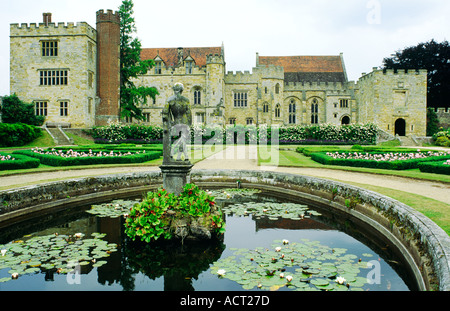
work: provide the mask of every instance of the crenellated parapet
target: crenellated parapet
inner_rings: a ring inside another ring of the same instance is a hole
[[[118,12],[115,12],[115,14],[112,10],[108,10],[105,12],[104,10],[100,10],[96,12],[97,22],[97,23],[102,22],[116,22],[114,23],[120,24],[120,17]]]
[[[70,22],[67,23],[61,22],[57,23],[50,23],[46,24],[42,23],[30,23],[32,24],[22,23],[20,24],[16,23],[10,24],[10,35],[12,38],[17,37],[40,37],[63,36],[81,36],[79,35],[87,36],[96,41],[96,29],[92,27],[85,22],[80,22],[76,23]]]

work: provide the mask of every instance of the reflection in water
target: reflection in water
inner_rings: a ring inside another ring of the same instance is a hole
[[[64,212],[64,217],[57,215],[41,218],[39,222],[33,221],[14,225],[9,228],[1,228],[0,245],[16,239],[20,239],[31,232],[42,236],[55,233],[71,235],[80,232],[88,237],[95,232],[106,233],[105,240],[117,244],[118,251],[110,253],[106,264],[96,268],[91,265],[82,265],[79,271],[82,276],[82,281],[80,287],[69,286],[64,275],[60,275],[50,269],[33,275],[20,277],[17,281],[8,281],[0,285],[0,290],[123,290],[127,291],[142,290],[188,291],[197,290],[243,290],[234,283],[219,279],[208,271],[215,262],[232,254],[231,248],[242,248],[269,247],[273,240],[286,238],[293,241],[308,238],[312,240],[321,240],[334,247],[347,247],[350,252],[355,251],[362,253],[375,249],[383,266],[384,280],[388,278],[394,289],[409,290],[404,282],[392,268],[382,259],[385,254],[370,245],[364,239],[364,244],[345,234],[347,223],[337,225],[333,215],[328,215],[324,221],[310,218],[299,221],[288,219],[271,220],[266,218],[254,219],[251,215],[246,217],[227,216],[227,231],[223,241],[215,241],[211,243],[186,243],[182,246],[178,243],[164,243],[160,242],[149,244],[130,241],[123,232],[123,218],[105,218],[93,216],[84,212],[88,207]],[[233,203],[253,200],[265,202],[281,201],[274,198],[259,196],[258,197],[234,199]],[[8,275],[8,269],[0,269],[0,279]],[[223,201],[217,200],[222,204],[231,204]]]

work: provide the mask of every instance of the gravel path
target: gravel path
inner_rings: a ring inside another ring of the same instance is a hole
[[[383,187],[416,194],[450,204],[450,184],[428,181],[417,180],[406,178],[363,173],[317,168],[300,168],[268,166],[257,166],[257,150],[256,146],[231,146],[200,162],[195,165],[193,169],[223,169],[246,170],[267,170],[311,176],[336,180],[344,182],[352,182]],[[28,174],[6,176],[0,177],[0,190],[25,186],[28,185],[65,179],[121,173],[125,173],[160,170],[158,166],[151,167],[121,167],[62,171]]]

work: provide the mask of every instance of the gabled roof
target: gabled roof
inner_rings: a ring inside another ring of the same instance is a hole
[[[283,67],[285,74],[285,82],[346,82],[347,78],[346,77],[345,68],[341,56],[259,56],[259,65],[273,65]]]
[[[190,56],[194,61],[197,66],[202,67],[206,65],[207,55],[213,54],[217,54],[222,55],[222,47],[194,47],[192,48],[148,48],[142,49],[141,54],[141,59],[146,60],[155,59],[158,55],[162,60],[166,66],[174,66],[178,65],[179,50],[182,53],[183,61]]]

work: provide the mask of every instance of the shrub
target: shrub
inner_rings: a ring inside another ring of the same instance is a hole
[[[425,162],[419,163],[419,165],[418,166],[421,172],[450,175],[450,160],[448,160],[444,162],[441,161],[437,162]]]
[[[128,124],[114,123],[107,126],[101,127],[94,127],[90,132],[96,143],[161,143],[163,130],[161,127],[153,126],[149,126],[134,124]]]
[[[15,155],[8,154],[2,153],[0,155],[0,171],[3,170],[13,170],[24,169],[37,168],[40,164],[40,160],[22,155],[13,154]]]
[[[9,147],[22,146],[27,144],[31,142],[42,135],[41,129],[35,126],[19,123],[14,124],[4,123],[0,123],[0,147]]]
[[[336,153],[315,153],[310,156],[316,162],[327,165],[332,165],[373,168],[379,169],[402,170],[413,169],[418,168],[419,162],[438,161],[450,159],[450,154],[446,153],[421,153],[419,152],[414,154],[412,153],[408,154],[394,153],[360,153],[356,152],[352,153],[334,152]]]
[[[28,104],[23,102],[18,98],[16,94],[12,94],[14,95],[4,97],[2,105],[2,121],[5,123],[22,123],[30,125],[40,126],[44,123],[45,117],[35,115],[35,109],[33,104]]]
[[[53,149],[45,151],[40,148],[35,148],[31,150],[19,150],[14,152],[13,154],[21,154],[32,157],[38,158],[42,164],[53,166],[69,166],[84,165],[107,164],[141,163],[160,158],[162,155],[162,151],[138,152],[129,152],[125,150],[122,152],[95,150],[91,150],[91,152],[80,152],[71,150],[65,151]]]
[[[223,219],[221,210],[216,206],[215,199],[206,192],[201,190],[196,186],[192,184],[187,184],[184,188],[183,192],[178,196],[161,189],[156,192],[149,192],[144,200],[140,203],[135,205],[126,216],[125,227],[125,233],[134,241],[137,239],[147,243],[161,239],[169,240],[177,236],[182,229],[189,230],[193,230],[195,224],[200,223],[218,236],[224,233],[225,224]],[[187,231],[183,234],[183,238],[189,235]]]
[[[438,132],[433,135],[433,139],[436,145],[440,146],[449,147],[450,145],[450,128],[449,128],[445,130],[441,128],[441,131]]]
[[[276,143],[283,144],[368,144],[375,144],[377,138],[378,128],[372,124],[360,125],[362,124],[355,124],[344,126],[326,124],[322,125],[280,127],[278,130],[279,139]],[[259,142],[266,142],[270,145],[275,128],[263,125],[258,127],[254,126],[235,125],[223,127],[219,126],[200,126],[196,125],[191,128],[191,142],[194,144],[214,143],[219,144],[236,143],[255,144]],[[96,143],[119,143],[123,142],[134,143],[162,143],[163,133],[162,128],[154,126],[112,124],[105,127],[97,127],[92,130],[91,134],[95,139]]]

